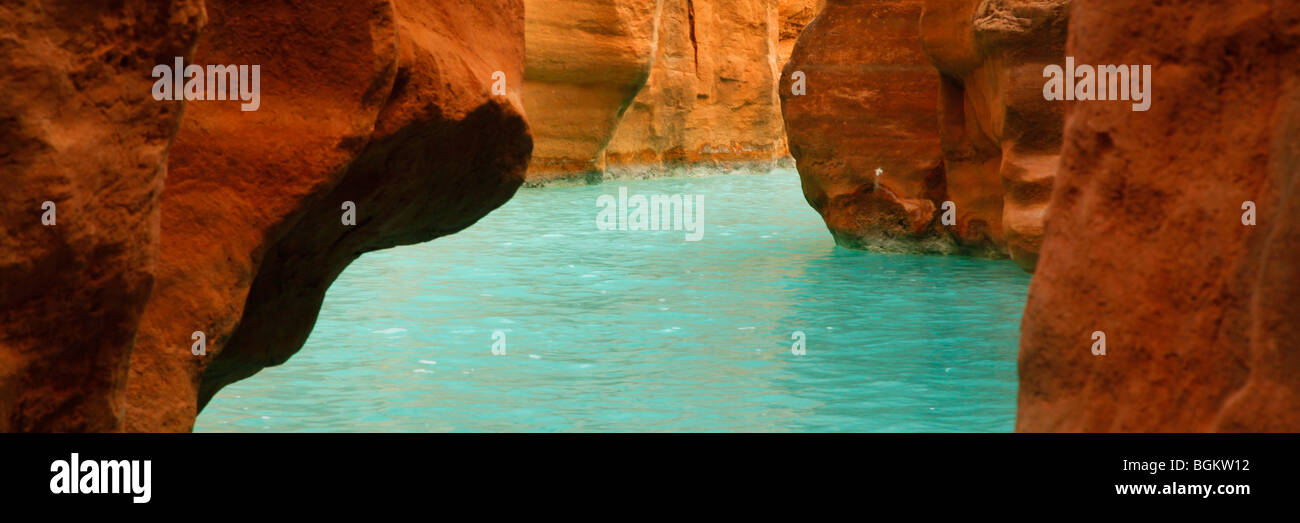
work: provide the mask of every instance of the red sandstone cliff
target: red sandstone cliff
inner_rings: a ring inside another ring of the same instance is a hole
[[[307,338],[326,288],[348,263],[364,252],[427,240],[459,231],[508,199],[522,182],[532,145],[516,80],[502,97],[489,93],[495,71],[520,80],[524,67],[523,2],[375,0],[285,1],[206,0],[206,27],[203,2],[157,0],[114,7],[90,6],[62,9],[38,5],[0,8],[0,35],[21,45],[0,47],[5,77],[0,93],[0,165],[19,197],[4,199],[0,286],[0,430],[179,431],[190,430],[196,413],[220,387],[289,358]],[[262,70],[259,110],[243,112],[238,101],[200,100],[182,104],[152,99],[150,69],[177,56],[196,64],[258,64]],[[43,200],[58,202],[56,227],[40,224]],[[191,354],[195,330],[206,334],[206,355]],[[343,202],[355,204],[356,225],[342,224]]]
[[[1059,61],[1063,54],[1067,0],[924,1],[920,0],[832,0],[799,39],[783,74],[781,92],[787,131],[808,202],[822,214],[836,242],[847,247],[906,252],[963,253],[1010,257],[1027,270],[1033,269],[1059,146],[1062,106],[1045,101],[1041,94],[1041,66]],[[805,74],[807,94],[794,94],[795,73]],[[952,202],[953,224],[941,223],[945,202]]]
[[[1053,191],[1045,237],[1022,326],[1018,431],[1300,431],[1300,270],[1300,3],[1263,0],[1179,0],[1156,3],[1134,0],[1074,0],[1067,53],[1081,64],[1152,64],[1152,102],[1148,112],[1134,112],[1129,102],[1076,102],[1068,108],[1060,171]],[[1096,357],[1091,351],[1095,331],[1105,333],[1106,355]],[[1243,225],[1243,202],[1257,205],[1256,226]]]

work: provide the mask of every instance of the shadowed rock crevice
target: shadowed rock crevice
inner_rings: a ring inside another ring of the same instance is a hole
[[[689,36],[692,48],[693,63],[697,74],[699,67],[699,49],[698,40],[696,34],[696,20],[694,2],[693,0],[687,0],[687,8],[689,31]]]

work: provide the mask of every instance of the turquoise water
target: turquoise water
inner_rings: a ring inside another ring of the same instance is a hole
[[[521,190],[512,201],[462,233],[428,243],[367,254],[349,267],[329,290],[319,320],[305,347],[287,363],[223,389],[197,419],[196,431],[1007,431],[1013,429],[1019,320],[1030,278],[1010,262],[955,257],[872,254],[836,248],[820,219],[802,199],[797,174],[786,169],[772,174],[609,182],[600,186]],[[601,231],[595,226],[599,194],[617,195],[621,185],[632,194],[704,194],[704,239],[687,243],[682,231]],[[804,332],[807,355],[792,355],[793,332]],[[492,355],[495,331],[503,333],[505,355]]]

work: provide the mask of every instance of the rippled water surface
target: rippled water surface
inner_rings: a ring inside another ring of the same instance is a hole
[[[819,217],[803,201],[796,173],[786,170],[770,174],[607,182],[600,186],[520,190],[513,200],[464,232],[428,243],[367,254],[350,266],[329,290],[317,324],[304,348],[287,363],[225,388],[198,417],[196,431],[1009,431],[1014,424],[1018,327],[1029,278],[1012,263],[955,257],[871,254],[835,248]],[[681,231],[599,231],[595,225],[598,195],[617,195],[621,185],[634,194],[704,194],[704,237],[687,243]],[[806,334],[806,356],[792,355],[793,332]],[[505,333],[505,355],[493,356],[493,331]]]

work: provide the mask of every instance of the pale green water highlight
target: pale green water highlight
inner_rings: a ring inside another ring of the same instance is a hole
[[[1010,431],[1015,415],[1017,330],[1030,278],[1010,262],[956,257],[871,254],[835,248],[819,217],[802,201],[797,174],[787,170],[772,174],[611,182],[599,186],[521,190],[512,201],[462,233],[423,244],[367,254],[347,269],[328,292],[320,317],[306,346],[287,363],[225,388],[197,418],[198,431]],[[704,194],[704,240],[686,243],[680,231],[597,231],[597,196],[617,195],[621,185],[634,194]],[[807,333],[807,356],[791,355],[792,331]],[[492,356],[493,331],[506,333],[506,356]]]

